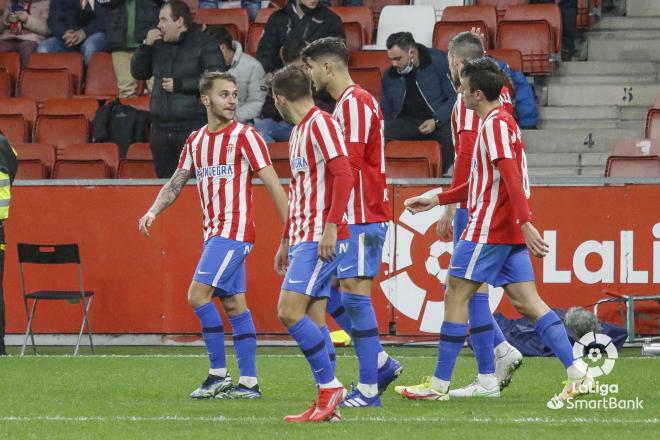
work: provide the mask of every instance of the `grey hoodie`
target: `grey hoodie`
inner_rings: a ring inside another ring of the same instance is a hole
[[[243,48],[239,42],[234,41],[232,44],[234,53],[230,68],[227,71],[236,77],[239,97],[239,103],[235,118],[240,122],[248,121],[260,116],[265,101],[267,90],[264,83],[265,72],[260,63],[253,57],[243,52]]]

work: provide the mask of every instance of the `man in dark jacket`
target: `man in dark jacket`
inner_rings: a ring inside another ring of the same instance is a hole
[[[130,67],[131,59],[135,50],[144,40],[149,30],[153,29],[157,25],[160,8],[167,0],[96,0],[97,5],[105,9],[105,22],[107,50],[112,53],[113,66],[117,77],[120,98],[129,97],[137,94],[137,83],[130,73]]]
[[[137,80],[145,80],[153,76],[154,80],[151,102],[152,137],[151,144],[156,171],[159,178],[169,178],[177,167],[180,151],[191,132],[206,124],[206,112],[199,97],[198,80],[204,71],[225,71],[226,67],[217,42],[193,24],[189,7],[181,0],[173,0],[160,8],[158,27],[149,31],[143,44],[138,47],[131,62],[131,73]]]
[[[290,3],[284,8],[272,14],[268,20],[262,37],[258,46],[256,57],[262,65],[269,79],[275,71],[283,66],[280,55],[281,48],[288,39],[298,39],[308,43],[324,37],[336,37],[345,39],[344,27],[340,17],[325,6],[319,3],[319,0],[296,0],[296,4]]]
[[[6,353],[4,338],[5,334],[5,310],[3,284],[5,248],[5,242],[4,223],[9,215],[9,211],[11,195],[11,186],[16,176],[18,165],[17,157],[15,152],[4,135],[0,131],[0,355],[5,355]]]
[[[88,64],[92,56],[96,52],[105,50],[106,44],[104,29],[103,8],[96,7],[93,1],[79,0],[51,0],[48,22],[48,27],[52,36],[39,44],[36,51],[41,53],[56,52],[65,52],[78,51],[84,56],[85,64]]]
[[[388,56],[392,62],[392,66],[386,71],[382,81],[382,108],[385,119],[385,140],[437,140],[440,144],[443,164],[442,173],[446,173],[453,163],[454,151],[451,135],[450,119],[456,93],[449,78],[449,69],[446,53],[416,43],[410,32],[399,32],[389,36],[386,42]]]

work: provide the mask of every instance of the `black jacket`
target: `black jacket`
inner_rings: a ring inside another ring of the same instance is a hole
[[[196,26],[182,33],[178,42],[168,44],[159,39],[153,46],[142,45],[138,47],[131,60],[131,75],[138,80],[146,80],[154,75],[154,82],[151,100],[151,123],[158,128],[174,130],[181,127],[198,124],[202,127],[206,122],[206,113],[199,96],[198,81],[204,71],[225,71],[226,67],[217,42]],[[174,90],[171,94],[162,88],[162,78],[174,78]]]
[[[52,35],[58,38],[62,38],[63,34],[70,29],[76,30],[83,29],[85,33],[88,37],[95,33],[104,31],[104,8],[98,8],[94,11],[88,3],[83,11],[80,0],[51,0],[48,21],[48,27]]]
[[[125,5],[125,0],[96,0],[97,7],[99,6],[105,9],[105,22],[107,50],[111,52],[115,51],[126,50],[127,46],[128,16]],[[135,0],[135,6],[136,10],[135,15],[135,38],[139,45],[146,37],[148,31],[156,27],[158,23],[159,12],[161,7],[165,2],[164,0]]]
[[[284,8],[272,14],[265,27],[264,34],[259,43],[256,57],[262,65],[266,73],[273,72],[283,66],[279,52],[285,41],[290,38],[299,38],[307,42],[311,42],[324,37],[336,37],[345,39],[345,34],[343,24],[339,16],[326,7],[320,4],[315,9],[307,11],[301,20],[297,15],[293,5],[289,4]]]
[[[17,173],[18,166],[18,162],[17,157],[14,151],[10,145],[6,137],[0,131],[0,170],[8,174],[10,178],[10,183],[13,183]]]

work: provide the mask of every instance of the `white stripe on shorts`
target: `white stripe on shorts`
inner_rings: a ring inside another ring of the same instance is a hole
[[[477,243],[472,255],[465,274],[465,278],[471,280],[473,271],[483,246],[483,243]]]
[[[305,292],[306,295],[312,295],[312,291],[315,283],[318,277],[320,271],[323,265],[323,261],[320,259],[318,259],[314,270],[311,276]]]
[[[364,245],[365,233],[360,233],[358,237],[358,276],[364,276]]]
[[[235,250],[229,250],[225,256],[225,257],[220,267],[213,280],[212,285],[213,287],[217,287],[217,285],[220,279],[227,267],[232,258],[234,251]]]

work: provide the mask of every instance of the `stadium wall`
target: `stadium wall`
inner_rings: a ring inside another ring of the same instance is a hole
[[[11,215],[6,227],[8,240],[5,267],[5,299],[7,306],[7,333],[22,333],[27,321],[20,291],[16,243],[79,243],[84,270],[85,288],[95,292],[90,317],[94,333],[179,334],[199,332],[199,325],[186,300],[187,287],[202,249],[201,213],[195,186],[187,185],[174,206],[157,219],[149,239],[138,234],[137,221],[150,205],[159,189],[161,183],[126,185],[32,185],[25,183],[13,189]],[[647,294],[660,292],[660,185],[603,185],[599,186],[536,186],[532,188],[532,208],[536,225],[551,245],[551,254],[543,260],[533,259],[541,294],[552,307],[587,306],[604,296],[602,291],[608,286],[622,293]],[[395,185],[388,187],[396,224],[391,227],[383,257],[383,272],[374,285],[374,303],[382,334],[395,329],[398,335],[425,335],[438,332],[442,316],[443,280],[449,263],[451,244],[436,240],[435,224],[440,208],[424,215],[411,216],[401,208],[404,199],[435,188],[429,184]],[[248,301],[259,333],[286,333],[276,316],[276,307],[281,280],[271,267],[280,236],[281,224],[264,186],[256,185],[254,194],[257,241],[248,260]],[[80,322],[80,304],[40,304],[34,324],[36,333],[77,333]],[[30,291],[45,287],[65,289],[75,285],[75,276],[64,268],[28,267],[26,271]],[[638,331],[658,332],[658,306],[642,304],[637,319]],[[517,315],[507,298],[500,301],[501,289],[491,293],[491,307],[511,318]],[[606,318],[621,322],[619,311],[614,306],[604,309]]]

